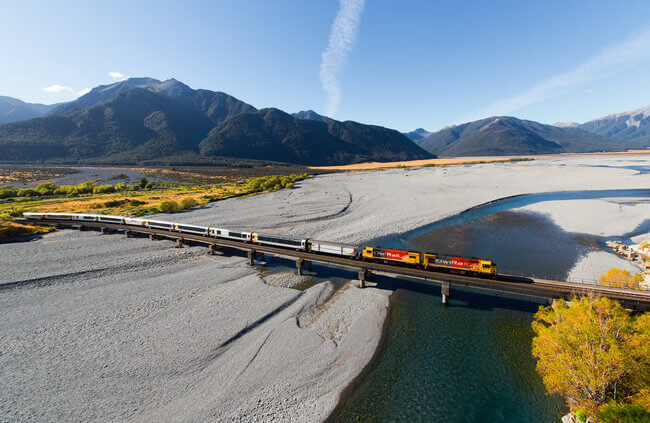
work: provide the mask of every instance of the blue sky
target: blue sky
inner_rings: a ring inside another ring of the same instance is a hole
[[[430,130],[499,113],[549,123],[560,121],[582,122],[607,114],[650,105],[650,1],[473,1],[303,0],[243,0],[199,2],[129,1],[104,2],[70,1],[61,2],[31,1],[3,2],[0,24],[1,40],[0,93],[32,102],[52,103],[74,99],[87,88],[118,81],[120,76],[148,76],[160,79],[175,78],[193,87],[224,91],[259,108],[275,106],[289,112],[309,109],[341,119],[378,124],[406,131],[420,126]]]

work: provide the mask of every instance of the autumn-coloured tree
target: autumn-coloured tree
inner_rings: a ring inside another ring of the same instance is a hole
[[[617,268],[611,268],[599,277],[599,284],[614,287],[619,287],[631,289],[639,289],[639,285],[643,280],[643,274],[639,273],[635,274],[634,276],[628,271]]]
[[[584,297],[567,303],[563,300],[554,301],[552,306],[539,309],[532,326],[536,336],[533,341],[533,354],[537,361],[537,368],[549,393],[557,393],[563,396],[572,410],[584,408],[591,419],[597,422],[597,414],[600,408],[609,403],[632,403],[644,408],[650,405],[650,313],[634,317],[617,302],[606,298]]]

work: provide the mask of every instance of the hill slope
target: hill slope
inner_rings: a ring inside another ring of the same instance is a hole
[[[145,159],[186,152],[198,152],[197,146],[213,125],[210,119],[200,113],[179,104],[169,97],[141,88],[134,88],[118,95],[114,98],[98,105],[87,108],[74,110],[63,116],[51,115],[0,126],[0,156],[9,161],[29,161],[55,158],[68,161],[78,161],[82,159],[99,158],[109,161],[132,163]]]
[[[418,128],[410,132],[404,133],[402,134],[406,136],[406,137],[416,142],[425,138],[432,134],[432,132],[430,132],[422,128]]]
[[[380,127],[350,122],[339,122],[328,118],[324,121],[298,119],[276,109],[257,110],[253,107],[225,93],[192,89],[178,81],[171,79],[163,82],[149,78],[136,78],[114,84],[97,87],[75,101],[57,106],[47,116],[0,125],[0,156],[6,161],[24,162],[45,161],[127,164],[148,163],[155,159],[159,162],[179,164],[209,163],[215,158],[230,157],[242,159],[270,160],[303,164],[339,164],[368,160],[390,161],[433,157],[396,131]]]
[[[365,125],[350,121],[340,122],[330,119],[326,122],[312,120],[298,119],[278,109],[264,109],[256,112],[240,114],[228,119],[211,131],[206,139],[201,142],[201,154],[205,156],[223,156],[253,159],[263,159],[286,162],[317,165],[340,164],[368,161],[414,160],[434,157],[396,131],[377,126]]]
[[[558,127],[510,117],[492,117],[480,120],[446,128],[418,141],[418,145],[430,152],[444,156],[465,156],[543,154],[570,152],[616,151],[639,146],[639,142],[614,140],[591,133],[579,128],[567,127]]]
[[[6,96],[0,96],[0,124],[28,119],[44,115],[57,105],[48,105],[33,103],[27,103],[18,99]]]
[[[588,122],[580,125],[580,128],[595,134],[625,140],[637,140],[650,146],[650,106],[631,111],[609,115]]]

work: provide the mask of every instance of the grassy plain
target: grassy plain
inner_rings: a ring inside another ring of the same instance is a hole
[[[297,182],[308,177],[308,173],[288,173],[306,169],[301,167],[265,167],[260,169],[245,169],[149,168],[136,169],[142,173],[153,178],[179,182],[150,182],[144,178],[138,184],[130,185],[123,183],[97,185],[92,181],[74,186],[58,186],[51,183],[40,185],[32,189],[19,190],[9,186],[0,187],[0,240],[49,232],[54,229],[18,224],[12,220],[26,212],[86,213],[139,216],[159,212],[172,212],[229,198],[252,195],[262,192],[290,188]],[[22,169],[20,174],[24,181],[33,181],[40,176],[45,174],[50,180],[54,175],[40,169]],[[18,171],[14,169],[14,176]]]

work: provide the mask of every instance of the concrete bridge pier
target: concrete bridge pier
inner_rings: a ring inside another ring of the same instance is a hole
[[[214,244],[210,244],[209,247],[209,253],[210,255],[214,255],[221,254],[222,252],[222,247],[218,245]]]
[[[101,230],[101,234],[109,234],[110,232],[109,228],[105,227],[102,227]]]
[[[185,242],[183,238],[178,238],[177,241],[177,248],[183,248],[184,242]]]
[[[253,249],[252,249],[248,251],[248,255],[249,263],[250,266],[254,266],[255,257],[256,255],[256,251]]]
[[[441,284],[442,302],[443,305],[447,305],[449,296],[450,296],[450,287],[449,283],[445,282]]]
[[[303,266],[305,262],[305,260],[301,258],[296,259],[297,273],[300,276],[304,275],[303,274]]]
[[[358,274],[358,278],[360,282],[360,288],[365,288],[366,286],[366,280],[370,280],[371,275],[372,275],[370,270],[364,268],[359,270]]]
[[[149,239],[152,241],[158,240],[159,238],[160,237],[156,234],[152,233],[149,235]]]
[[[79,231],[84,231],[88,230],[88,227],[84,226],[85,225],[80,225],[79,227]]]
[[[134,237],[133,236],[133,231],[129,230],[125,230],[124,233],[126,238]]]

